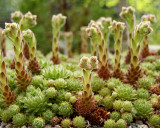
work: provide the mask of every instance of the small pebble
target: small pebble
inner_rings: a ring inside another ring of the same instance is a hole
[[[8,124],[3,122],[2,121],[1,126],[6,126]]]
[[[12,124],[8,124],[7,126],[6,124],[6,128],[12,128],[13,127]]]
[[[46,125],[45,128],[52,128],[52,126],[50,125]]]
[[[138,125],[138,128],[148,128],[148,126],[143,124],[144,125]]]
[[[57,125],[56,124],[54,128],[63,128],[61,126]]]

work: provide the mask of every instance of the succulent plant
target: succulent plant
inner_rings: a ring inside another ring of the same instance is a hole
[[[49,79],[53,79],[64,78],[68,78],[70,74],[69,70],[68,70],[60,65],[54,65],[56,66],[52,66],[42,69],[41,74],[45,77],[43,78]]]
[[[125,27],[125,24],[121,22],[113,21],[113,22],[110,27],[109,27],[113,34],[115,43],[114,42],[115,57],[115,62],[113,74],[113,77],[118,78],[122,80],[124,79],[124,77],[123,79],[124,75],[121,69],[121,62],[120,64],[121,58],[121,52],[122,48],[121,48],[123,32]]]
[[[137,82],[137,87],[139,88],[143,88],[149,90],[150,90],[153,84],[152,80],[148,77],[142,77],[144,78],[140,78]]]
[[[2,54],[5,58],[6,54],[6,42],[5,44],[6,40],[6,37],[4,33],[3,34],[3,30],[4,29],[0,28],[0,45]]]
[[[115,88],[115,93],[117,94],[117,98],[123,100],[130,100],[128,101],[134,100],[136,96],[135,92],[136,92],[132,87],[131,85],[127,84],[122,84],[118,86]]]
[[[88,49],[86,48],[88,48],[87,44],[88,44],[87,34],[86,31],[86,27],[84,26],[80,28],[81,38],[81,53],[87,53]],[[92,55],[95,56],[97,55]]]
[[[139,99],[134,102],[134,107],[137,113],[136,114],[136,118],[143,118],[143,119],[149,116],[153,110],[152,105],[153,104],[150,104],[147,100],[143,99]]]
[[[109,36],[110,34],[109,27],[112,23],[112,18],[110,17],[106,18],[104,17],[100,17],[97,22],[98,23],[100,23],[102,27],[101,28],[102,33],[105,41],[105,47],[107,50],[108,52],[109,48],[108,50],[109,46]]]
[[[96,56],[93,56],[89,58],[87,57],[85,57],[81,58],[80,62],[79,64],[82,69],[83,73],[83,90],[82,94],[79,95],[76,102],[75,103],[75,109],[78,114],[84,116],[86,116],[96,109],[97,104],[96,103],[95,99],[92,93],[91,80],[91,72],[93,69],[97,69],[98,65],[98,61]]]
[[[106,82],[108,88],[112,90],[118,86],[120,86],[122,83],[119,79],[115,78],[111,78],[107,80],[107,84]]]
[[[86,119],[81,116],[75,116],[77,117],[73,118],[73,125],[78,128],[84,128],[86,123],[85,120]]]
[[[100,100],[100,104],[104,106],[105,108],[105,109],[109,110],[107,109],[112,109],[113,105],[114,99],[112,96],[108,95],[106,95],[102,100],[101,102]]]
[[[133,108],[133,106],[132,102],[128,101],[124,101],[122,105],[122,106],[121,112],[123,113],[124,112],[131,112]]]
[[[24,126],[27,122],[26,116],[23,114],[19,113],[15,115],[14,115],[12,119],[12,122],[15,127],[19,127]]]
[[[71,58],[72,56],[72,45],[73,37],[73,33],[71,32],[65,32],[64,34],[65,40],[67,44],[67,52],[68,58]]]
[[[125,61],[128,65],[130,63],[131,53],[132,38],[134,35],[135,20],[135,12],[134,7],[133,9],[130,5],[129,7],[122,7],[122,10],[120,14],[121,18],[122,18],[126,21],[129,33],[128,37],[129,39],[129,43],[128,50],[125,60]]]
[[[14,47],[15,57],[15,62],[16,76],[17,76],[16,80],[18,85],[17,86],[23,90],[26,90],[27,86],[31,83],[32,78],[30,74],[28,74],[27,70],[25,68],[24,63],[24,59],[22,51],[22,35],[18,24],[14,23],[6,23],[5,26],[4,32],[9,39],[12,43]]]
[[[14,105],[10,105],[8,109],[9,112],[10,110],[10,114],[13,116],[19,113],[20,111],[20,109],[18,105],[12,104]]]
[[[60,79],[55,80],[55,84],[54,85],[56,89],[65,89],[66,87],[67,82],[63,79],[62,78],[58,78]]]
[[[31,114],[32,115],[29,115],[27,119],[27,123],[31,126],[35,118],[35,116]]]
[[[148,56],[150,55],[149,46],[148,41],[149,43],[149,39],[148,35],[146,35],[143,40],[142,48],[141,51],[140,55],[141,59],[142,60]],[[141,19],[143,21],[150,21],[151,25],[152,24],[156,23],[156,19],[155,15],[151,14],[147,14],[149,15],[143,15]]]
[[[126,80],[125,82],[129,83],[135,86],[135,85],[139,78],[143,76],[143,74],[141,70],[139,59],[139,57],[140,45],[144,37],[151,33],[152,32],[152,28],[150,26],[150,22],[146,21],[143,22],[142,22],[138,25],[137,25],[135,30],[134,32],[134,36],[132,38],[131,56],[131,62],[126,75]]]
[[[121,116],[119,112],[115,111],[113,111],[110,116],[110,118],[116,121],[118,121],[119,120]]]
[[[25,108],[27,113],[40,113],[44,111],[45,111],[48,101],[48,100],[44,93],[38,88],[36,89],[31,89],[31,91],[26,93],[26,96],[23,101],[24,105],[24,109]]]
[[[66,101],[65,94],[66,96],[67,91],[66,91],[62,89],[58,91],[56,98],[56,103],[59,103],[63,101]]]
[[[122,107],[123,103],[121,100],[116,100],[113,102],[113,106],[114,110],[120,111]]]
[[[71,96],[69,100],[70,103],[74,104],[76,102],[77,98],[75,96]]]
[[[38,117],[34,119],[32,125],[34,128],[44,128],[45,124],[45,120],[43,118],[39,117]]]
[[[49,87],[46,91],[46,96],[49,98],[55,98],[57,94],[57,89],[56,91],[54,87]]]
[[[51,110],[47,110],[41,114],[43,115],[42,116],[46,123],[50,121],[55,115],[55,114],[54,112],[53,114]]]
[[[28,67],[29,70],[31,70],[32,74],[36,74],[40,73],[41,69],[40,63],[38,62],[36,52],[36,39],[33,32],[29,29],[27,30],[22,32],[23,37],[25,41],[28,45],[29,47],[30,57]]]
[[[116,122],[115,127],[116,128],[126,128],[127,126],[127,124],[125,120],[121,119],[120,119]]]
[[[61,116],[60,118],[56,116],[54,117],[50,120],[50,124],[53,126],[57,125],[62,119],[61,120]]]
[[[109,79],[111,76],[111,75],[107,62],[107,55],[105,45],[105,41],[102,33],[99,27],[96,23],[97,22],[91,22],[89,25],[89,26],[86,30],[88,34],[89,37],[93,40],[94,40],[100,44],[97,44],[98,46],[99,59],[100,67],[98,70],[98,72],[97,72],[100,78],[103,78],[105,80]]]
[[[112,119],[108,119],[108,120],[104,122],[104,128],[115,128],[115,120]]]
[[[124,113],[121,115],[121,118],[126,121],[127,124],[129,124],[133,121],[133,117],[131,113],[126,113],[128,112]]]
[[[64,117],[68,117],[73,113],[73,109],[72,105],[68,102],[65,101],[61,103],[58,109],[58,114],[63,116]]]
[[[11,115],[9,110],[3,110],[3,112],[1,114],[1,120],[4,122],[9,122],[11,120],[12,116],[13,115]]]
[[[151,93],[156,93],[154,94],[160,95],[160,83],[155,83],[157,84],[153,86],[150,90]]]
[[[52,21],[51,21],[53,29],[53,36],[52,51],[53,55],[51,59],[52,60],[54,64],[59,64],[60,63],[59,52],[58,44],[59,38],[60,29],[63,27],[66,21],[66,16],[64,16],[61,14],[56,14],[58,15],[53,15],[52,17]]]
[[[103,88],[99,91],[99,95],[103,96],[110,95],[111,95],[111,90],[109,88],[105,87]]]
[[[66,118],[67,119],[62,120],[61,123],[62,127],[65,128],[70,128],[72,123],[71,120]]]
[[[150,116],[148,120],[149,125],[153,127],[158,127],[156,128],[160,127],[160,116],[155,114],[154,114]]]
[[[52,103],[51,109],[53,113],[57,113],[58,111],[59,105],[55,103],[53,105]]]
[[[82,86],[80,80],[76,79],[75,79],[71,78],[73,79],[68,79],[66,80],[67,84],[66,85],[66,89],[70,91],[77,92],[81,90],[82,90]]]
[[[8,85],[8,82],[6,74],[6,65],[3,59],[2,54],[0,51],[0,90],[2,98],[3,103],[5,107],[7,107],[11,104],[16,100],[16,96],[14,92],[13,93]]]
[[[148,90],[141,88],[139,89],[137,89],[136,94],[137,94],[137,98],[140,99],[141,98],[142,99],[146,99],[147,101],[150,97],[150,95],[148,91]]]
[[[67,92],[65,95],[65,100],[68,101],[72,95],[70,92]]]
[[[91,83],[93,92],[97,92],[101,89],[104,88],[105,83],[106,82],[102,80],[104,79],[98,78],[94,78]]]

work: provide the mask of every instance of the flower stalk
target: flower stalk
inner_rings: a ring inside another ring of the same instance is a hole
[[[96,109],[97,105],[94,97],[92,92],[91,81],[91,71],[98,68],[98,61],[96,56],[93,56],[89,58],[88,57],[84,57],[81,59],[79,64],[82,69],[83,73],[83,90],[82,94],[79,95],[76,102],[75,103],[75,109],[78,114],[84,116],[88,116],[88,114],[89,114]]]
[[[128,70],[127,75],[126,73],[127,78],[127,82],[133,85],[135,85],[138,79],[143,76],[143,74],[141,70],[139,59],[140,54],[139,53],[140,49],[140,45],[144,37],[151,33],[152,32],[152,28],[150,26],[150,22],[146,21],[145,21],[143,22],[142,22],[138,25],[137,25],[135,29],[134,36],[132,39],[131,54],[131,62],[129,67]]]
[[[86,26],[85,28],[84,26],[80,28],[81,34],[81,53],[87,53],[87,50],[88,46],[87,48],[88,39],[87,39]]]
[[[6,45],[5,47],[6,37],[4,33],[3,34],[3,29],[0,28],[0,45],[2,53],[2,54],[5,58],[6,54]]]
[[[101,30],[102,33],[105,41],[105,47],[108,52],[109,46],[109,36],[110,34],[109,27],[112,23],[112,18],[108,17],[109,18],[102,17],[96,22],[99,23],[102,25]]]
[[[109,70],[107,62],[107,54],[105,46],[105,41],[103,37],[103,35],[99,27],[95,22],[91,22],[89,25],[89,26],[86,30],[88,34],[89,37],[93,40],[97,42],[98,42],[98,49],[99,57],[100,69],[99,67],[97,74],[98,72],[99,77],[104,79],[105,80],[109,79],[111,76],[110,70]]]
[[[64,35],[67,45],[67,52],[68,58],[71,58],[72,56],[72,45],[73,37],[73,33],[71,32],[65,32]]]
[[[66,16],[61,15],[63,14],[57,14],[59,15],[54,15],[53,14],[52,19],[51,23],[52,21],[53,32],[53,36],[52,49],[53,55],[51,59],[52,60],[54,64],[59,64],[60,63],[59,52],[58,44],[59,40],[60,30],[65,24],[66,20]]]
[[[134,7],[133,9],[130,5],[129,7],[122,7],[122,10],[120,14],[121,18],[122,18],[126,21],[128,28],[129,34],[128,38],[129,36],[129,44],[127,54],[125,59],[125,63],[128,64],[130,63],[131,56],[131,52],[132,38],[134,37],[133,33],[134,35],[135,21],[135,12]]]
[[[149,46],[149,39],[148,35],[144,37],[141,50],[140,57],[141,61],[143,61],[143,59],[150,55]],[[150,21],[151,24],[155,24],[156,23],[156,19],[155,15],[151,14],[147,14],[149,15],[143,15],[141,19],[143,21]]]
[[[20,89],[25,90],[26,90],[27,86],[31,83],[32,77],[30,74],[29,75],[25,68],[24,61],[24,57],[22,51],[22,35],[18,24],[14,23],[6,23],[5,26],[4,32],[5,34],[12,43],[14,48],[15,57],[14,58],[15,62],[16,76],[16,80],[18,85],[17,85]]]
[[[36,50],[36,39],[34,33],[29,29],[27,30],[22,32],[23,37],[26,43],[28,44],[30,53],[30,58],[28,68],[31,72],[32,71],[33,74],[37,74],[41,71],[41,67],[37,59]]]
[[[121,22],[119,22],[113,21],[112,25],[109,27],[111,30],[113,34],[115,43],[114,45],[115,53],[115,65],[113,73],[113,76],[116,78],[120,78],[122,80],[124,75],[121,69],[121,65],[120,62],[121,58],[122,42],[123,30],[124,32],[125,24]]]
[[[2,100],[4,104],[5,107],[7,107],[11,104],[16,100],[16,94],[15,96],[14,92],[11,91],[9,86],[8,85],[8,81],[6,75],[6,65],[3,59],[3,55],[0,51],[0,91],[2,96]]]

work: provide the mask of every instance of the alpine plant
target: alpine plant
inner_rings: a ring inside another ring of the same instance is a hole
[[[1,52],[0,53],[0,89],[2,100],[3,103],[5,107],[7,107],[11,104],[16,100],[16,94],[15,96],[14,92],[11,91],[9,85],[8,87],[8,82],[6,74],[6,65],[3,59],[3,56]]]
[[[80,28],[81,34],[81,53],[87,53],[87,47],[88,49],[87,45],[88,41],[86,30],[86,27],[84,26]]]
[[[82,69],[83,73],[83,91],[81,95],[80,93],[77,99],[77,100],[74,105],[75,107],[75,111],[80,115],[84,116],[85,117],[92,113],[91,112],[95,110],[97,106],[97,104],[93,95],[91,85],[91,74],[92,70],[97,69],[98,65],[98,61],[96,56],[93,56],[89,58],[88,57],[84,57],[81,59],[79,64]]]
[[[150,55],[151,54],[149,50],[149,39],[148,35],[146,35],[143,40],[141,51],[140,55],[140,59],[143,61],[143,59]],[[155,15],[151,14],[147,14],[149,15],[143,15],[141,19],[143,21],[150,21],[151,24],[155,24],[156,23],[156,19]]]
[[[129,66],[128,71],[126,75],[126,80],[124,81],[133,85],[135,85],[139,78],[141,78],[143,75],[140,65],[139,58],[140,45],[144,37],[151,33],[152,32],[152,28],[150,26],[150,22],[146,21],[142,22],[138,25],[136,27],[134,33],[134,37],[132,39],[131,54],[131,61]]]
[[[65,32],[64,34],[65,40],[67,44],[67,52],[68,58],[71,58],[72,56],[72,47],[73,37],[73,33],[71,32]]]
[[[0,46],[2,53],[2,54],[5,58],[6,54],[6,45],[5,47],[6,37],[4,33],[3,34],[3,30],[4,29],[0,28]]]
[[[125,59],[125,63],[128,64],[130,63],[131,56],[131,52],[132,38],[134,37],[133,33],[134,35],[135,21],[135,12],[134,7],[133,9],[130,5],[129,7],[122,7],[122,12],[121,10],[120,17],[122,18],[126,21],[129,33],[129,42],[128,51]]]
[[[119,22],[113,21],[112,25],[109,27],[111,30],[113,34],[115,43],[114,45],[115,53],[115,65],[113,73],[113,77],[118,78],[122,80],[124,79],[123,77],[124,75],[121,69],[121,63],[120,65],[121,55],[121,51],[122,47],[121,49],[122,39],[123,33],[125,26],[125,24],[121,22]]]
[[[20,89],[25,90],[26,90],[27,86],[31,83],[32,77],[27,71],[25,68],[24,61],[24,57],[22,51],[22,37],[23,37],[21,33],[19,25],[15,23],[6,23],[5,26],[4,32],[5,34],[12,43],[14,48],[15,58],[14,56],[15,60],[15,64],[16,76],[17,85]]]
[[[36,50],[36,39],[34,33],[29,29],[27,30],[22,32],[23,37],[26,43],[28,44],[30,53],[30,57],[28,67],[29,71],[30,69],[32,73],[35,74],[39,73],[41,71],[41,67],[37,59]]]
[[[51,59],[52,60],[54,64],[60,64],[59,52],[58,43],[59,41],[60,29],[65,25],[66,21],[66,16],[61,15],[63,14],[57,14],[59,15],[54,15],[53,14],[52,19],[51,23],[52,21],[53,33],[53,38],[52,47],[52,51],[53,55]]]
[[[88,28],[86,28],[86,32],[88,36],[89,38],[90,36],[91,48],[91,55],[93,56],[97,56],[97,40],[96,39],[91,37],[90,32],[89,33],[90,29]],[[95,21],[91,20],[91,21],[88,26],[90,27],[91,25],[95,23]],[[87,31],[88,31],[88,32],[87,33]]]
[[[95,22],[91,22],[91,23],[87,29],[88,30],[86,30],[90,38],[96,41],[97,43],[98,41],[98,49],[99,57],[100,69],[99,67],[97,74],[98,72],[99,77],[104,79],[105,80],[109,79],[111,76],[111,75],[107,62],[107,54],[105,46],[105,41],[103,37],[103,35],[99,27]]]
[[[11,18],[12,22],[14,22],[18,24],[19,24],[21,32],[30,28],[34,27],[37,23],[36,21],[37,17],[38,16],[34,15],[30,12],[28,12],[24,15],[19,11],[15,11],[15,12],[11,14]],[[29,47],[27,43],[25,42],[23,42],[23,53],[25,57],[25,58],[29,60],[30,57],[29,54],[30,56],[29,51]]]
[[[109,27],[112,23],[112,18],[108,17],[109,18],[101,17],[97,22],[101,23],[102,26],[101,30],[105,41],[105,47],[108,52],[109,46],[109,33],[110,35]]]

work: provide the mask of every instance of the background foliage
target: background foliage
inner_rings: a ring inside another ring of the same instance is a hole
[[[38,23],[36,27],[32,28],[32,29],[36,36],[37,40],[38,49],[39,49],[45,54],[51,51],[52,34],[51,19],[51,18],[53,14],[62,13],[62,14],[67,16],[67,23],[64,28],[64,31],[73,31],[74,33],[74,37],[73,50],[79,52],[80,43],[81,41],[80,37],[80,33],[79,31],[81,26],[86,26],[91,19],[96,20],[100,17],[102,16],[107,17],[112,17],[112,19],[116,19],[122,20],[119,18],[119,14],[122,6],[133,6],[136,10],[137,23],[140,22],[140,19],[143,14],[151,13],[156,15],[157,19],[157,23],[153,26],[154,31],[152,34],[151,41],[150,43],[158,44],[160,39],[160,36],[158,36],[160,33],[160,23],[159,25],[160,17],[160,10],[159,6],[160,4],[160,0],[0,0],[0,27],[4,27],[4,22],[10,22],[10,13],[16,10],[20,10],[21,12],[25,14],[26,12],[30,11],[38,16]]]

